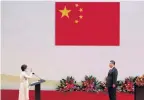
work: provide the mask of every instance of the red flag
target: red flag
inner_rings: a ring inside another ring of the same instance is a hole
[[[120,42],[120,13],[120,6],[119,2],[95,2],[91,3],[85,2],[86,3],[74,2],[65,2],[67,3],[61,2],[57,2],[56,5],[56,30],[55,29],[56,34],[55,44],[58,45],[88,45],[107,46],[119,46]]]

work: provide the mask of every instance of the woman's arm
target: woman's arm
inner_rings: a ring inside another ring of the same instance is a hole
[[[25,78],[32,78],[32,73],[31,71],[30,75],[28,75],[25,73],[23,74]]]

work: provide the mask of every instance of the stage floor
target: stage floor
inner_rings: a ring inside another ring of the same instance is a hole
[[[108,97],[108,95],[104,93],[95,93],[79,92],[73,92],[65,93],[54,91],[42,91],[41,94],[41,100],[109,100]],[[18,90],[1,90],[1,100],[18,100]],[[117,100],[134,100],[134,96],[133,94],[121,93],[117,93]],[[30,100],[34,100],[34,91],[30,91]]]

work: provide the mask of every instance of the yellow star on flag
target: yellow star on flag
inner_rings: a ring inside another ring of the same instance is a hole
[[[77,20],[75,20],[76,25],[79,21]]]
[[[82,19],[83,17],[84,16],[80,15],[79,18]]]
[[[59,10],[62,14],[61,18],[65,16],[69,18],[69,14],[71,11],[72,10],[68,10],[66,7],[66,5],[63,10]]]
[[[82,12],[83,12],[83,8],[80,8],[79,11]]]
[[[76,4],[74,5],[77,7],[80,5]]]

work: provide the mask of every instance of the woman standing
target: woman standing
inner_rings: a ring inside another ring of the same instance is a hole
[[[28,79],[31,78],[32,78],[32,70],[30,71],[30,75],[29,75],[26,73],[27,69],[27,65],[22,65],[21,68],[22,71],[20,75],[20,82],[19,95],[19,100],[29,100],[29,86]]]

